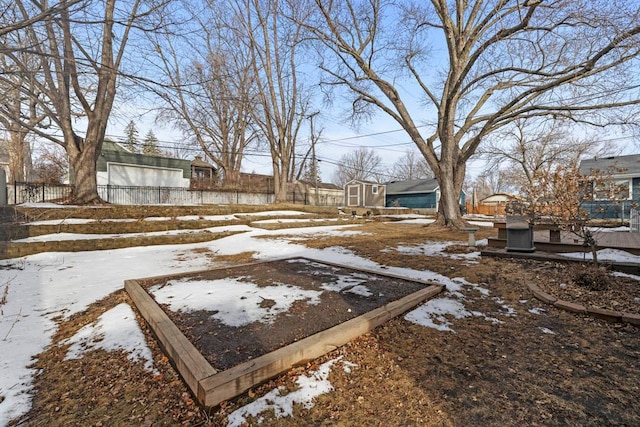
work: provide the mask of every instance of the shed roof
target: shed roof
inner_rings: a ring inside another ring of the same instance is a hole
[[[439,184],[436,178],[430,178],[424,179],[398,181],[394,181],[386,184],[386,189],[387,195],[400,194],[433,193],[439,188]]]
[[[495,204],[508,201],[515,200],[522,200],[522,198],[518,196],[507,193],[495,193],[491,195],[484,198],[480,200],[480,204]]]
[[[615,156],[581,160],[579,168],[580,173],[587,175],[591,173],[592,170],[597,170],[614,175],[629,175],[640,176],[640,154],[633,154],[635,155]]]
[[[191,165],[195,167],[205,168],[209,168],[214,169],[214,166],[207,162],[203,160],[200,156],[196,156],[191,162]]]
[[[367,180],[357,179],[353,179],[349,181],[344,185],[354,183],[356,183],[354,182],[368,184],[379,185],[383,186],[386,185],[378,182]]]
[[[317,185],[318,188],[336,190],[343,190],[343,188],[331,183],[318,182]],[[316,185],[312,182],[304,180],[299,180],[299,182],[307,185],[313,187]]]
[[[126,148],[121,144],[117,142],[106,139],[104,139],[102,147],[102,151],[111,151],[116,152],[131,153],[131,151]]]

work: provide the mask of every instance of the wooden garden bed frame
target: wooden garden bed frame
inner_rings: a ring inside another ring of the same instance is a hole
[[[141,314],[150,326],[167,355],[199,403],[205,407],[214,407],[224,401],[240,395],[251,388],[296,366],[319,357],[339,347],[438,294],[444,289],[444,285],[435,285],[428,282],[386,273],[382,273],[328,262],[300,257],[286,259],[305,259],[327,265],[339,267],[379,276],[412,281],[424,284],[425,288],[335,326],[253,359],[239,364],[223,371],[215,370],[205,358],[177,327],[157,303],[136,280],[125,280],[125,287]],[[175,279],[200,273],[195,272],[150,278],[152,279]],[[258,262],[233,267],[251,266],[262,263]]]

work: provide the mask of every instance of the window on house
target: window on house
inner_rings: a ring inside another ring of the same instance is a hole
[[[376,185],[372,186],[372,194],[378,194],[378,186],[374,186]]]
[[[627,179],[621,179],[617,180],[613,180],[606,182],[601,185],[596,185],[594,188],[594,196],[595,200],[627,200],[631,199],[631,182]]]

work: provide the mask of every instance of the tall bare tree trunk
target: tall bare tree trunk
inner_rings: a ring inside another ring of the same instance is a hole
[[[30,150],[26,141],[27,131],[23,129],[23,130],[10,129],[9,132],[8,151],[9,157],[9,174],[8,178],[9,182],[23,182],[27,180],[27,174],[30,168],[31,163],[30,154]]]
[[[101,148],[102,144],[86,144],[83,138],[76,136],[75,142],[72,146],[75,148],[66,150],[68,154],[74,187],[74,192],[73,196],[74,203],[81,204],[93,204],[101,202],[97,190],[96,160]],[[85,146],[81,151],[77,149],[78,146]]]
[[[440,197],[438,207],[438,216],[436,220],[436,224],[451,227],[459,228],[465,226],[460,207],[460,197],[464,181],[465,171],[465,166],[456,162],[445,162],[436,174],[440,188]]]

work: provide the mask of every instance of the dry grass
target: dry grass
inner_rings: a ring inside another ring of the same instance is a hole
[[[434,271],[450,277],[461,277],[490,291],[488,295],[466,287],[464,303],[468,311],[481,312],[502,322],[496,323],[477,315],[453,321],[454,332],[443,332],[395,319],[330,354],[271,381],[208,412],[198,408],[142,321],[159,375],[152,375],[117,353],[94,352],[78,361],[64,361],[65,348],[57,344],[122,300],[131,303],[122,291],[92,305],[87,311],[60,323],[53,345],[39,357],[33,408],[22,421],[22,425],[224,425],[228,413],[279,385],[293,386],[295,376],[338,356],[357,365],[350,374],[336,368],[329,377],[335,390],[320,397],[313,408],[295,407],[295,417],[277,419],[267,414],[263,426],[353,426],[550,425],[600,426],[605,425],[640,425],[640,380],[636,371],[640,357],[640,335],[637,328],[609,323],[555,309],[533,299],[525,285],[530,281],[540,285],[563,280],[564,266],[542,262],[501,259],[480,259],[477,264],[440,256],[409,255],[393,250],[399,245],[419,245],[428,240],[459,241],[450,252],[465,252],[467,233],[420,225],[372,223],[354,228],[362,234],[309,239],[305,244],[317,248],[341,246],[384,265]],[[234,257],[211,257],[215,262],[243,263],[253,259],[249,250]],[[495,233],[494,229],[481,229],[476,236],[480,240]],[[632,279],[623,279],[623,286],[639,287]],[[633,301],[634,292],[624,294]]]

